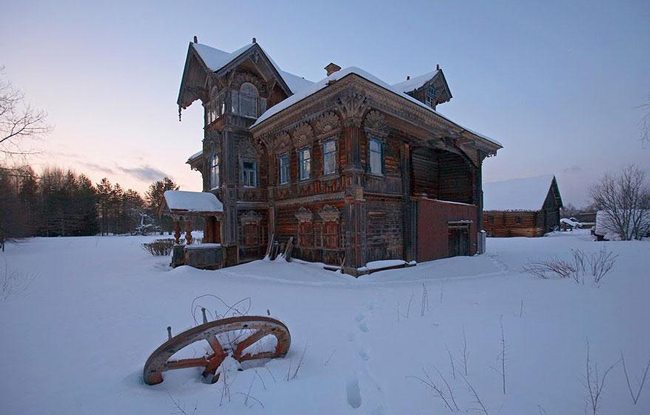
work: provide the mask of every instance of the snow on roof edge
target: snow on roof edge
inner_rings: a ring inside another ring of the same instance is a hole
[[[405,93],[414,91],[420,88],[429,81],[435,77],[440,70],[438,69],[431,72],[426,73],[405,81],[394,84],[391,87],[395,89]]]
[[[184,191],[176,190],[168,190],[164,192],[164,198],[168,208],[172,211],[197,212],[223,212],[223,204],[213,193],[207,192]]]
[[[250,128],[253,129],[268,119],[291,106],[314,94],[328,86],[329,82],[339,80],[351,74],[357,75],[385,89],[422,107],[452,123],[466,131],[503,148],[503,145],[498,141],[469,129],[452,120],[425,104],[405,93],[395,89],[385,82],[373,75],[357,67],[352,66],[338,71],[317,82],[275,105],[266,110]]]

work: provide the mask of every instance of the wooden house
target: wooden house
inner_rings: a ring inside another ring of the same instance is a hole
[[[345,272],[355,275],[363,272],[369,262],[384,260],[424,261],[456,255],[474,255],[477,251],[477,240],[481,225],[481,173],[483,160],[502,147],[498,142],[463,127],[437,112],[436,106],[450,100],[451,94],[441,68],[393,86],[356,67],[343,69],[332,63],[326,66],[327,76],[317,84],[283,71],[255,41],[232,54],[197,43],[189,44],[178,100],[179,112],[198,100],[204,107],[204,134],[201,151],[189,157],[188,164],[203,175],[203,191],[215,193],[224,206],[219,239],[228,265],[262,258],[272,240],[282,243],[294,242],[293,257],[341,266]]]
[[[487,236],[500,237],[509,237],[514,236],[537,237],[558,229],[560,225],[560,210],[563,205],[556,179],[552,174],[538,177],[524,178],[488,183],[483,183],[484,201],[483,224]]]

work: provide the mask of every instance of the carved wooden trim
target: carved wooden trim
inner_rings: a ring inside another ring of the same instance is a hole
[[[242,225],[247,224],[258,224],[261,222],[262,216],[258,213],[252,210],[245,213],[245,214],[240,217],[240,222]]]
[[[351,89],[348,93],[342,96],[337,99],[337,107],[342,115],[344,124],[349,125],[355,125],[360,126],[363,114],[369,106],[367,96],[363,94],[355,89]]]
[[[366,116],[364,122],[364,129],[368,135],[378,138],[382,139],[387,137],[389,133],[390,129],[386,122],[385,117],[381,112],[375,110],[371,110]]]
[[[325,222],[331,221],[338,222],[340,218],[340,212],[337,208],[330,205],[325,205],[318,213],[322,220]]]
[[[272,139],[272,143],[270,147],[273,154],[281,154],[289,151],[292,142],[291,137],[287,132],[282,132],[276,136]]]
[[[316,135],[320,137],[335,133],[340,129],[341,123],[338,116],[332,111],[328,111],[316,120],[314,126],[315,131]]]
[[[295,216],[301,223],[304,222],[311,222],[313,219],[313,213],[308,209],[303,206],[296,212]]]
[[[310,144],[314,136],[312,127],[307,123],[301,123],[296,129],[293,134],[294,143],[296,147],[300,148]]]

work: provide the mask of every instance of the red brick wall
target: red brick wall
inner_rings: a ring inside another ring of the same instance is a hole
[[[478,208],[473,205],[450,203],[427,199],[417,199],[417,261],[420,262],[449,257],[448,240],[448,222],[466,220],[472,221],[469,225],[469,254],[474,255],[477,251],[477,234]]]

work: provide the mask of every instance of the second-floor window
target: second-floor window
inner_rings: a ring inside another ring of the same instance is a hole
[[[279,184],[287,184],[289,181],[289,156],[288,154],[284,154],[279,157]]]
[[[256,118],[258,115],[257,111],[258,93],[257,88],[253,84],[249,83],[242,83],[239,93],[239,114],[245,117],[249,117]]]
[[[304,148],[299,151],[299,179],[304,180],[310,178],[311,163],[310,148]]]
[[[371,137],[369,145],[369,172],[373,174],[379,175],[383,175],[383,143],[376,139],[372,138]]]
[[[323,143],[323,175],[332,174],[336,172],[336,144],[335,140],[328,140]]]
[[[210,186],[212,190],[219,187],[219,156],[215,153],[211,155],[210,164]]]
[[[257,187],[257,161],[246,160],[242,162],[242,175],[243,183],[244,187]]]

